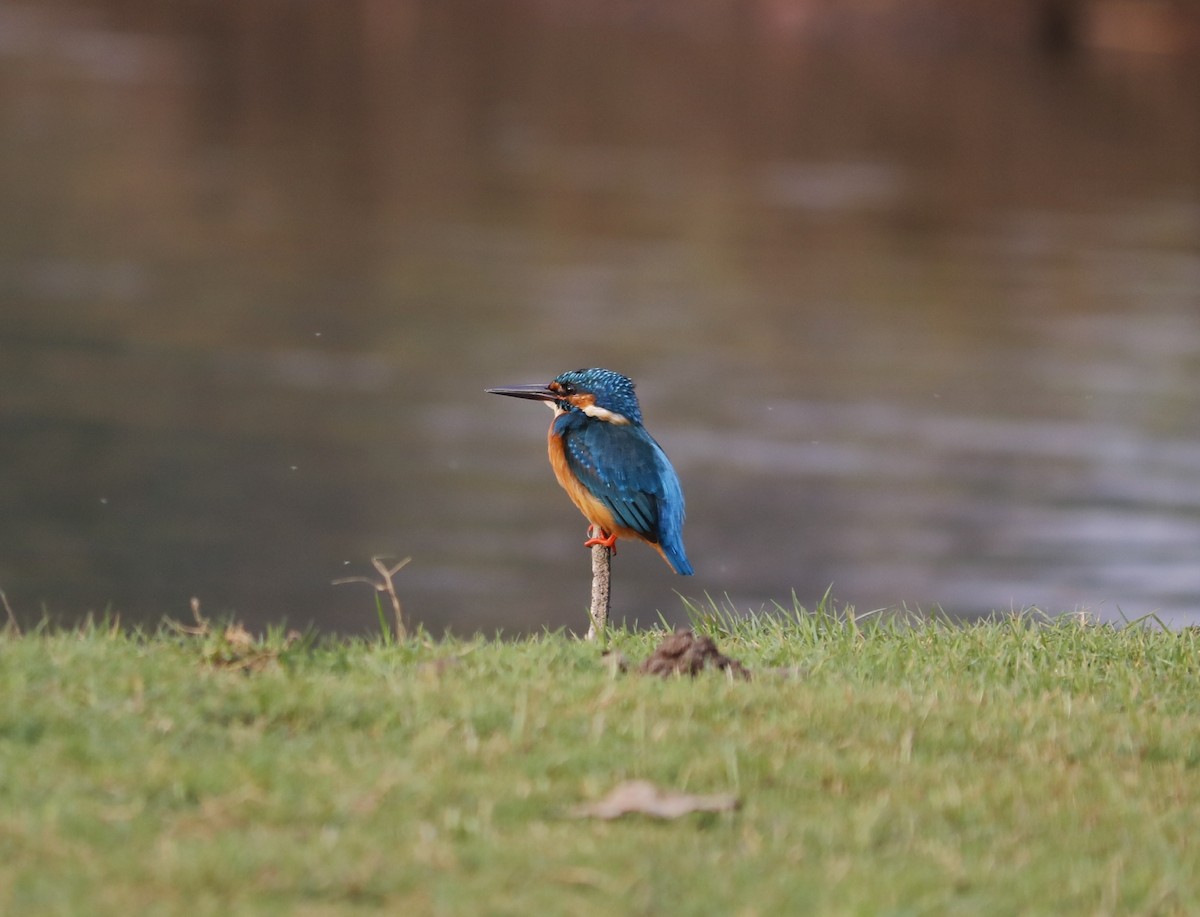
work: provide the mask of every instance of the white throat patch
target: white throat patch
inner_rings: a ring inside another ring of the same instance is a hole
[[[623,415],[598,406],[594,404],[580,405],[582,411],[589,416],[610,423],[617,425],[628,425],[631,421]]]

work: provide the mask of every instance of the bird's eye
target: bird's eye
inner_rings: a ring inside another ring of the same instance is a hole
[[[559,387],[560,389],[560,393],[565,396],[569,396],[575,394],[575,387],[569,383],[561,383]]]

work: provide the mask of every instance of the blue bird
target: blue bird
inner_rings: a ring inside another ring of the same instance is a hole
[[[603,545],[614,551],[617,537],[636,538],[654,547],[678,575],[693,574],[681,537],[686,508],[679,480],[665,453],[644,427],[632,380],[609,369],[593,368],[565,372],[546,385],[539,384],[486,389],[490,393],[543,401],[555,412],[548,434],[549,458],[557,480],[590,524],[586,546]]]

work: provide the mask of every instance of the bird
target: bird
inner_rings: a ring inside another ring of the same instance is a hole
[[[603,545],[616,553],[617,538],[635,538],[652,546],[678,575],[694,574],[681,539],[686,507],[678,476],[662,448],[645,428],[633,381],[617,372],[599,367],[564,372],[548,383],[485,389],[489,393],[545,402],[554,412],[548,434],[548,454],[556,479],[589,523],[586,546]]]

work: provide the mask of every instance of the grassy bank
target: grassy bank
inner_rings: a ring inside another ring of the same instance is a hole
[[[748,683],[717,673],[663,680],[616,670],[591,646],[557,633],[514,642],[434,640],[246,644],[221,633],[131,635],[98,628],[0,637],[0,912],[11,914],[335,914],[380,911],[399,914],[1190,913],[1200,911],[1200,691],[1200,635],[1010,619],[964,627],[865,623],[797,615],[708,625],[720,648],[756,672]],[[638,814],[610,822],[575,817],[572,810],[630,777],[693,793],[735,793],[741,808],[660,822]],[[612,646],[634,661],[647,656],[663,634],[616,632]]]

